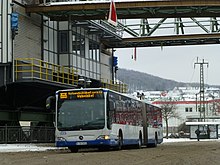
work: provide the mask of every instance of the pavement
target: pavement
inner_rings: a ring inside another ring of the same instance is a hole
[[[34,151],[45,151],[50,150],[65,149],[63,148],[58,148],[52,143],[48,144],[44,144],[44,143],[42,144],[0,144],[0,152],[17,152]],[[170,138],[168,139],[164,138],[163,141],[163,143],[169,143],[182,142],[193,141],[197,141],[197,139],[181,138]],[[216,141],[220,142],[220,139],[200,139],[200,141]]]

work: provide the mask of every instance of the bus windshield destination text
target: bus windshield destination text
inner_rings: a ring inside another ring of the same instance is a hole
[[[78,91],[74,92],[76,91],[72,92],[61,92],[60,95],[60,99],[67,99],[69,98],[70,100],[69,96],[75,96],[74,98],[80,99],[85,98],[94,98],[96,94],[97,95],[103,94],[102,93],[102,91],[82,91],[76,92]]]

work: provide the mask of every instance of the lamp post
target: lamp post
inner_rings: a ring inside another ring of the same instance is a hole
[[[90,86],[90,85],[92,81],[88,78],[80,77],[78,80],[84,89],[85,88],[88,86]]]

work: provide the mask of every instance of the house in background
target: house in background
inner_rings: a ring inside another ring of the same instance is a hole
[[[195,121],[193,122],[200,120],[201,116],[200,109],[201,104],[205,104],[204,105],[205,109],[205,119],[206,121],[215,122],[220,121],[220,90],[219,88],[209,87],[205,88],[205,92],[204,93],[205,99],[204,103],[201,101],[200,103],[199,87],[176,87],[172,90],[168,91],[139,91],[139,93],[143,93],[145,102],[146,101],[159,106],[163,104],[167,103],[167,101],[171,102],[176,105],[176,111],[178,115],[178,118],[170,118],[168,122],[169,122],[169,132],[173,133],[177,133],[178,132],[178,128],[179,126],[187,121]],[[165,123],[163,123],[164,128],[165,127]]]

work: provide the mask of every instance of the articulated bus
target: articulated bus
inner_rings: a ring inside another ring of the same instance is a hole
[[[91,88],[89,89],[85,88],[81,89],[61,90],[56,92],[56,130],[55,137],[56,135],[55,143],[57,147],[68,147],[71,152],[78,152],[78,149],[95,147],[101,149],[106,148],[113,148],[120,149],[125,146],[133,145],[140,149],[143,146],[151,146],[156,147],[158,143],[162,143],[163,138],[162,131],[162,116],[160,108],[128,96],[108,89],[98,88]]]

